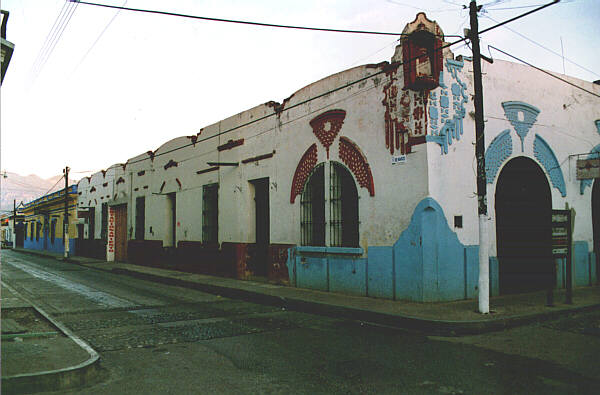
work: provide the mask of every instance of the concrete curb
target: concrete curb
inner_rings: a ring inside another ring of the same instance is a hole
[[[89,354],[89,358],[85,361],[79,364],[62,369],[2,377],[2,382],[1,387],[3,392],[14,394],[29,393],[33,392],[62,390],[82,386],[96,377],[99,370],[99,354],[81,339],[70,331],[69,329],[46,313],[43,309],[33,303],[15,290],[7,284],[3,282],[5,287],[28,303],[45,318]]]
[[[572,308],[532,314],[505,317],[479,321],[458,321],[425,319],[406,315],[381,313],[358,308],[308,301],[298,298],[283,297],[244,289],[227,287],[213,284],[200,283],[119,268],[105,269],[96,268],[102,270],[169,285],[174,285],[232,298],[246,300],[262,304],[272,305],[296,311],[329,316],[333,316],[416,332],[427,335],[444,336],[461,336],[499,331],[536,322],[540,322],[573,313],[600,309],[600,304],[594,304]]]
[[[354,307],[309,301],[300,298],[286,297],[246,289],[229,287],[215,284],[201,283],[120,268],[103,268],[88,266],[86,262],[79,262],[75,256],[70,262],[97,270],[125,275],[154,282],[184,287],[236,299],[240,299],[285,308],[291,310],[327,316],[332,316],[415,332],[427,335],[438,336],[461,336],[494,332],[525,325],[536,322],[541,322],[574,313],[600,309],[600,304],[593,304],[569,308],[563,308],[552,311],[508,316],[475,321],[459,321],[426,319],[407,315],[378,312]],[[49,256],[35,251],[30,251],[16,250],[41,256]],[[59,260],[63,257],[54,257]]]

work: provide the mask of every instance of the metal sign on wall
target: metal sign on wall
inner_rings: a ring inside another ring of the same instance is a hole
[[[577,159],[577,168],[576,175],[578,180],[600,178],[600,158],[596,158],[592,159]]]
[[[559,257],[570,256],[571,238],[571,210],[552,210],[552,255]]]

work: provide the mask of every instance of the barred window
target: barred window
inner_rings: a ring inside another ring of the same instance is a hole
[[[356,187],[352,176],[348,170],[343,166],[331,161],[330,173],[330,245],[344,247],[358,247],[358,196]]]
[[[301,245],[326,246],[326,220],[329,225],[329,246],[346,247],[359,247],[358,194],[352,174],[342,165],[336,162],[330,162],[327,175],[325,171],[325,164],[319,164],[313,171],[306,184],[301,197]],[[329,202],[325,198],[326,181],[328,181],[329,189]],[[329,216],[327,220],[325,210],[329,210]]]
[[[204,244],[209,244],[218,243],[218,184],[211,184],[209,185],[204,185],[203,190],[202,225],[202,239]]]
[[[320,163],[313,171],[306,184],[300,200],[301,210],[301,227],[302,237],[301,241],[302,245],[321,246],[325,246],[325,205],[324,182],[324,165]]]

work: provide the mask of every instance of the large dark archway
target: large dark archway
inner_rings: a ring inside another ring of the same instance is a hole
[[[592,193],[592,214],[593,232],[593,236],[594,250],[596,258],[596,270],[597,282],[600,282],[600,278],[598,275],[600,268],[600,182],[596,179],[593,186]]]
[[[552,206],[550,189],[546,176],[538,165],[531,159],[524,157],[518,157],[509,161],[501,171],[496,188],[495,199],[497,246],[497,252],[499,263],[499,285],[501,294],[525,292],[545,289],[555,280],[554,263],[551,253],[551,214]]]

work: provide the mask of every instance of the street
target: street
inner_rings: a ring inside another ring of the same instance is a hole
[[[600,393],[599,369],[596,357],[600,348],[600,313],[595,311],[491,334],[454,338],[435,338],[370,324],[308,314],[226,298],[189,289],[159,284],[56,260],[2,250],[2,281],[41,307],[100,353],[102,374],[86,387],[60,393],[78,394],[215,393],[265,394],[312,393],[504,394]]]

